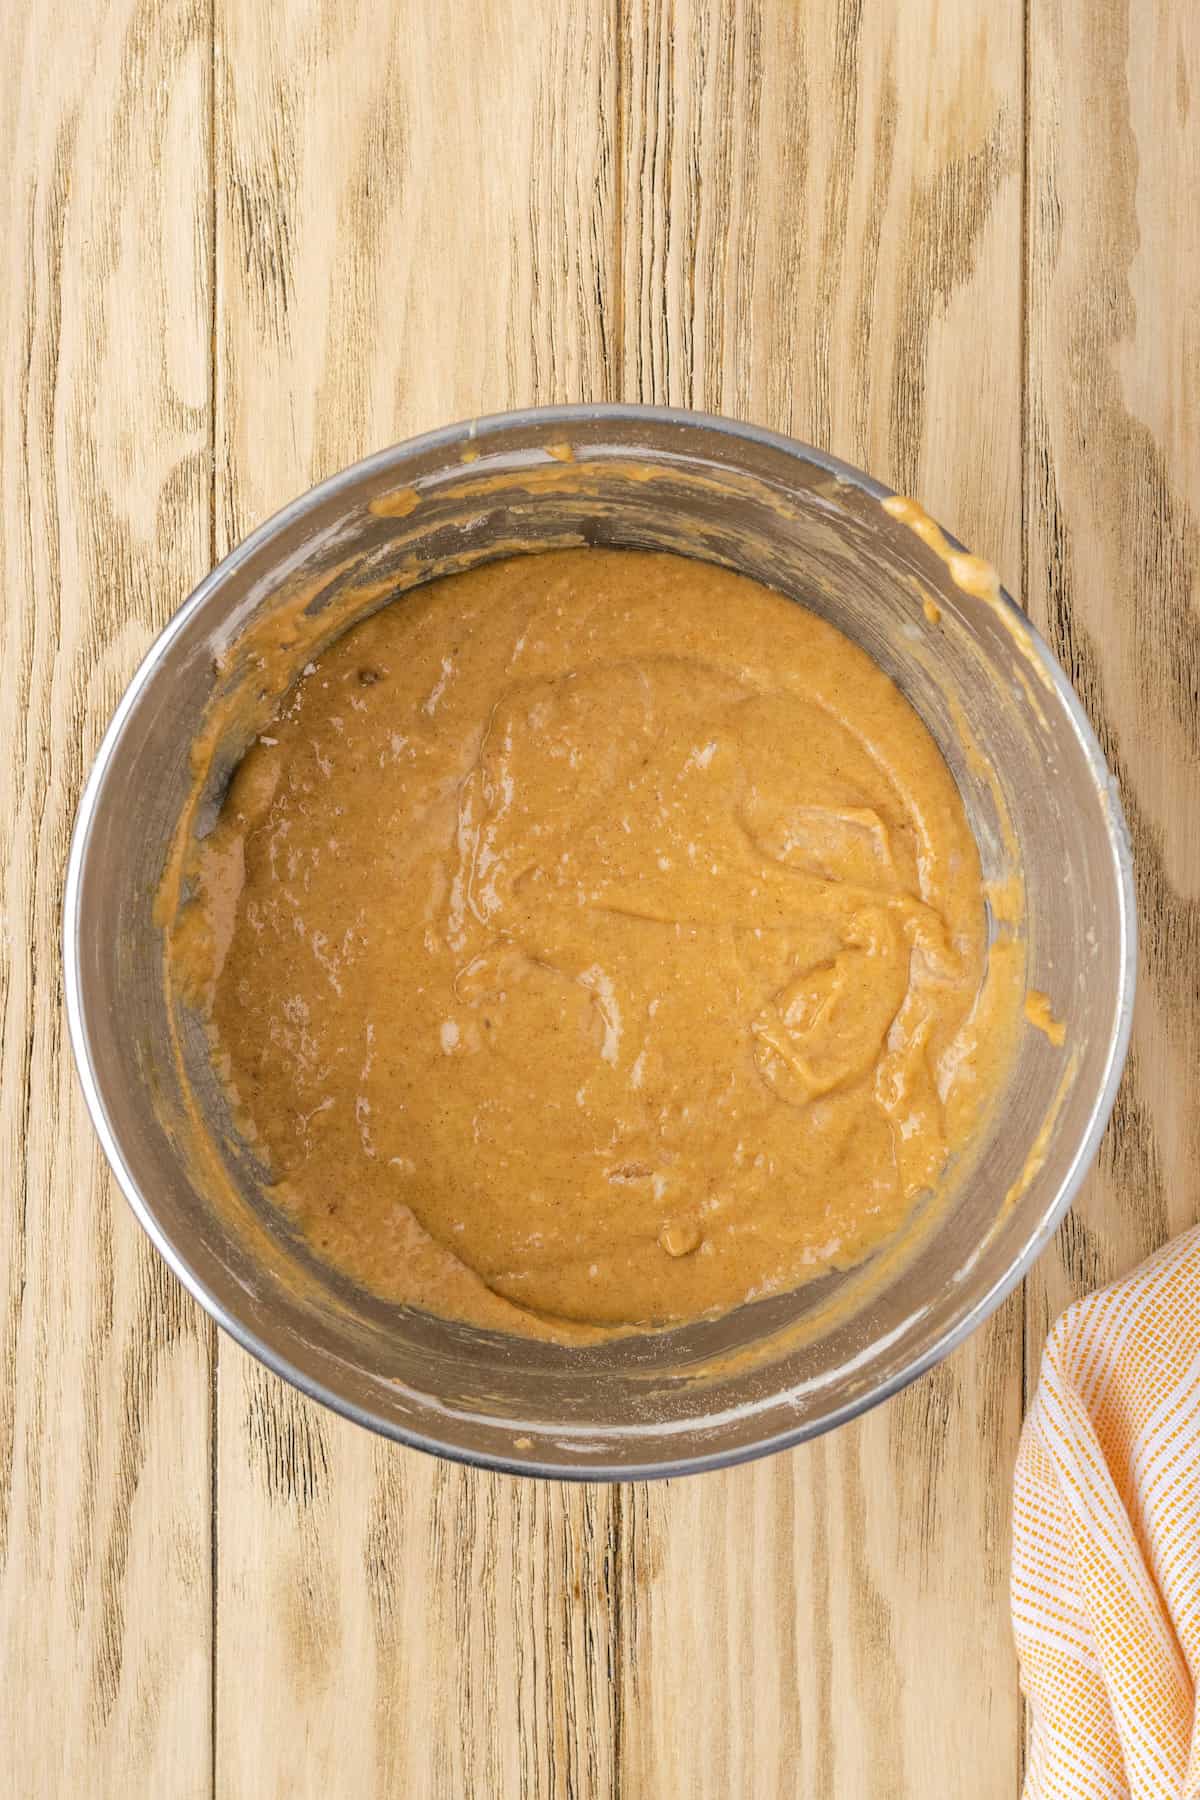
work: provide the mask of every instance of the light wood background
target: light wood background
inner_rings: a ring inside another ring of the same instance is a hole
[[[59,0],[6,0],[0,8],[0,812],[3,1053],[0,1099],[0,1784],[5,1795],[678,1797],[1016,1795],[1023,1722],[1007,1617],[1008,1491],[1020,1417],[1049,1320],[1070,1296],[1124,1269],[1200,1210],[1200,14],[1190,0]],[[115,702],[148,641],[210,564],[278,504],[356,456],[437,422],[515,404],[586,397],[694,404],[793,431],[916,493],[1021,592],[1073,677],[1121,779],[1135,842],[1144,946],[1133,1056],[1096,1174],[1033,1277],[972,1343],[883,1409],[817,1444],[729,1474],[648,1487],[560,1488],[465,1472],[380,1443],[304,1402],[214,1333],[144,1242],[103,1168],[68,1064],[58,946],[62,869],[79,784]]]

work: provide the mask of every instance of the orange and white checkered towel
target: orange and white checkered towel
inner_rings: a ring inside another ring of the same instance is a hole
[[[1195,1690],[1200,1661],[1200,1228],[1174,1241],[1135,1273],[1071,1307],[1051,1332],[1017,1460],[1014,1501],[1012,1599],[1014,1627],[1032,1725],[1025,1800],[1125,1797],[1200,1800],[1200,1736],[1195,1727]]]

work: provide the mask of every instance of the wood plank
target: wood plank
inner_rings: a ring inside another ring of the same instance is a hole
[[[453,8],[341,9],[227,0],[218,31],[218,522],[222,549],[310,481],[407,433],[504,405],[604,395],[613,282],[613,56],[606,9],[582,2],[538,7],[467,0]],[[309,1405],[225,1343],[220,1352],[217,1694],[217,1793],[583,1796],[612,1790],[616,1740],[615,1493],[483,1477],[385,1445]]]
[[[637,0],[628,7],[622,45],[625,398],[697,405],[751,417],[831,448],[917,495],[1016,584],[1020,568],[1022,21],[1018,4],[865,8],[851,0],[793,6],[786,0],[680,0],[668,9]],[[1019,1711],[1007,1610],[1007,1501],[1021,1399],[1020,1297],[960,1352],[888,1406],[821,1443],[742,1471],[627,1493],[623,1524],[624,1794],[927,1794],[969,1777],[973,1795],[1011,1795],[1018,1775]]]
[[[1030,1283],[1029,1376],[1033,1382],[1047,1326],[1071,1299],[1129,1269],[1161,1242],[1200,1217],[1196,1172],[1200,1149],[1200,843],[1194,825],[1200,810],[1200,312],[1196,300],[1200,226],[1193,200],[1200,149],[1200,13],[1167,0],[1105,6],[1102,25],[1083,0],[1035,0],[1030,12],[1028,563],[1029,607],[1076,685],[1120,783],[1133,846],[1142,941],[1132,1054],[1097,1169]]]
[[[59,943],[63,869],[80,784],[117,700],[149,641],[209,563],[208,17],[204,5],[178,0],[147,8],[133,0],[10,0],[0,14],[0,222],[8,266],[0,341],[0,675],[3,1054],[0,1111],[6,1191],[0,1214],[0,1740],[5,1792],[206,1795],[210,1792],[210,1329],[143,1238],[105,1169],[71,1070],[62,1007]]]

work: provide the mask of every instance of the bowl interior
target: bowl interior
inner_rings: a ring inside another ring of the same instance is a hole
[[[1133,920],[1125,826],[1099,751],[1065,679],[1012,606],[970,579],[958,586],[946,550],[884,509],[885,489],[786,440],[692,416],[612,408],[515,415],[435,434],[360,464],[273,519],[208,578],[156,644],[116,715],[85,797],[71,859],[66,926],[68,1001],[82,1076],[107,1153],[140,1217],[169,1261],[217,1319],[280,1373],[365,1423],[448,1455],[541,1473],[635,1475],[709,1466],[811,1434],[872,1404],[943,1354],[996,1304],[1045,1243],[1095,1148],[1116,1088],[1132,1000]],[[715,1320],[580,1351],[516,1340],[378,1302],[323,1270],[279,1227],[233,1134],[195,1021],[171,1019],[153,899],[194,783],[189,753],[217,695],[239,689],[228,728],[215,746],[194,828],[211,822],[233,764],[308,655],[361,616],[420,581],[494,557],[563,544],[624,545],[677,551],[736,567],[804,603],[865,647],[907,694],[940,745],[961,789],[988,881],[1023,885],[1028,984],[1045,991],[1067,1030],[1062,1049],[1028,1026],[989,1121],[946,1206],[921,1214],[871,1262]],[[237,647],[251,623],[283,607],[297,623],[295,664],[249,683]],[[181,1084],[171,1042],[178,1024],[189,1078]]]

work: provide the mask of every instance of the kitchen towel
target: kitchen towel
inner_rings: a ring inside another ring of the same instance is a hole
[[[1133,1274],[1071,1306],[1051,1331],[1017,1459],[1014,1498],[1012,1600],[1014,1627],[1031,1728],[1024,1800],[1200,1799],[1200,1747],[1195,1728],[1195,1676],[1200,1664],[1200,1228],[1172,1242]]]

